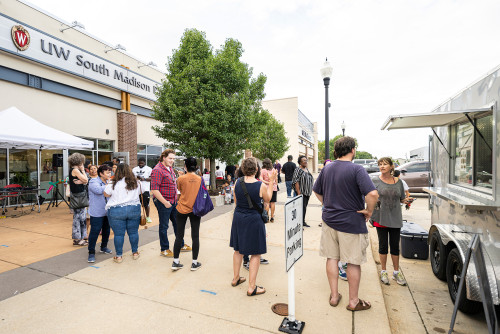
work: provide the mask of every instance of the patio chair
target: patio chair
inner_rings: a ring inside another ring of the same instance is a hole
[[[9,184],[11,185],[7,185],[2,189],[14,190],[11,192],[5,192],[1,195],[0,199],[3,203],[2,208],[2,213],[5,214],[6,210],[6,208],[9,198],[15,198],[16,200],[16,206],[14,210],[17,210],[17,208],[19,204],[19,198],[21,193],[18,191],[13,191],[15,190],[19,190],[22,188],[21,185],[17,184]]]

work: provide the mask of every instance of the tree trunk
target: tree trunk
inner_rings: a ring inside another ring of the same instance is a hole
[[[216,167],[216,163],[215,159],[210,158],[210,179],[211,189],[214,193],[216,190],[216,178],[215,173]]]

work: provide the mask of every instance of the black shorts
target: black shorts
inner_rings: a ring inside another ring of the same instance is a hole
[[[142,193],[142,196],[139,196],[141,203],[145,208],[149,207],[150,199],[150,193],[149,191]],[[143,204],[142,198],[144,198],[144,202]]]
[[[273,191],[272,197],[270,201],[271,202],[277,202],[277,191]]]

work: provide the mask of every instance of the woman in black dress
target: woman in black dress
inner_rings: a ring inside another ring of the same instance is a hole
[[[244,177],[236,182],[235,189],[235,198],[236,208],[234,213],[231,231],[230,246],[234,248],[233,263],[234,276],[231,285],[236,286],[246,281],[246,279],[240,276],[240,270],[242,263],[243,255],[251,255],[249,267],[249,284],[247,292],[248,296],[258,295],[267,292],[264,288],[256,285],[256,277],[259,269],[261,254],[267,253],[265,226],[260,214],[255,205],[258,205],[262,210],[263,204],[263,200],[269,202],[271,199],[273,191],[272,187],[268,187],[263,183],[255,178],[258,168],[257,162],[255,158],[247,158],[242,162],[241,167]],[[241,183],[242,179],[253,204],[251,209]],[[277,174],[275,170],[271,172],[270,181],[273,182],[277,180]]]

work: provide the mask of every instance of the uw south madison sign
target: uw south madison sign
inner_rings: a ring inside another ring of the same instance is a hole
[[[156,101],[156,87],[160,84],[125,68],[51,36],[33,28],[4,16],[0,14],[0,49],[9,53],[44,64],[49,66],[129,93],[152,101]]]

